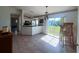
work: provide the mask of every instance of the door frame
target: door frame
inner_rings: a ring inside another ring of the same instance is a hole
[[[19,15],[17,14],[11,14],[10,17],[11,21],[10,19],[10,25],[12,20],[11,18],[16,18],[18,20],[18,24],[17,27],[18,25],[18,30],[17,30],[19,34]],[[12,30],[12,27],[11,28]]]

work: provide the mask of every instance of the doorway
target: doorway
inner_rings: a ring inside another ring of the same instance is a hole
[[[18,34],[19,30],[19,16],[14,14],[14,16],[12,13],[11,18],[11,32],[16,33],[17,32]]]

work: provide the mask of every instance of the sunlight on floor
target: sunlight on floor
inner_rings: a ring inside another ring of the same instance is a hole
[[[59,43],[59,39],[56,38],[48,35],[46,35],[44,36],[40,39],[48,43],[54,47],[56,47]]]

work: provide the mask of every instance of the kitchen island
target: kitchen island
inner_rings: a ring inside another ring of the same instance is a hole
[[[44,26],[23,26],[22,29],[22,35],[33,35],[38,34],[43,32],[43,28],[42,27]]]

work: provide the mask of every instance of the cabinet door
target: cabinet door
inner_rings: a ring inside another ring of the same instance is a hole
[[[12,41],[11,40],[13,39],[9,38],[5,38],[7,39],[4,39],[4,42],[3,47],[4,45],[3,49],[5,53],[9,53],[12,52]]]
[[[4,38],[3,39],[3,44],[4,42],[3,46],[5,46],[3,48],[4,52],[8,53],[12,52],[12,35],[7,35],[3,36]]]
[[[0,38],[0,53],[3,52],[3,41],[1,35]]]
[[[65,28],[64,35],[67,36],[73,36],[73,24],[64,24],[64,30]]]

